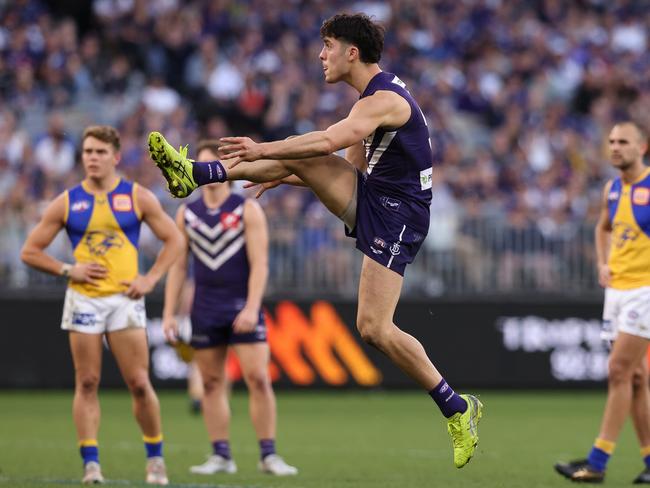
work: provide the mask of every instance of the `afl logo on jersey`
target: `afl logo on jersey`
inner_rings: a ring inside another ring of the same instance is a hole
[[[112,206],[115,211],[122,212],[128,212],[132,210],[132,203],[131,196],[127,194],[115,194],[112,198]]]
[[[90,202],[87,200],[82,200],[75,202],[71,205],[70,210],[72,212],[82,212],[89,209],[90,207]]]
[[[233,213],[227,212],[223,212],[220,216],[220,222],[224,229],[231,229],[235,228],[239,225],[240,221],[240,216]]]
[[[638,187],[640,188],[635,188],[633,192],[632,197],[633,204],[638,205],[647,205],[650,200],[650,189],[643,187]]]

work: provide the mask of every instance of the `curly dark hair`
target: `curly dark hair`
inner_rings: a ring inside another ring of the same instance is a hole
[[[322,23],[320,33],[322,38],[329,37],[342,40],[357,47],[360,53],[360,60],[365,63],[377,63],[381,58],[384,42],[384,27],[377,23],[373,22],[369,16],[361,13],[351,15],[347,14],[337,14]]]

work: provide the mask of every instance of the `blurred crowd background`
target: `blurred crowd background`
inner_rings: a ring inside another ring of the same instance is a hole
[[[404,80],[428,119],[435,156],[431,229],[420,256],[407,272],[405,295],[499,294],[525,292],[587,294],[597,292],[592,237],[603,184],[612,175],[604,145],[607,132],[617,120],[632,118],[650,128],[650,15],[645,1],[564,0],[397,0],[373,2],[286,0],[112,0],[76,1],[0,0],[0,281],[4,287],[62,286],[58,279],[27,270],[18,259],[23,240],[51,198],[80,180],[79,137],[85,125],[99,123],[115,125],[122,135],[121,173],[153,190],[171,215],[179,204],[167,195],[163,180],[147,156],[145,141],[149,130],[161,130],[173,144],[193,144],[201,137],[247,135],[259,140],[271,140],[326,127],[346,115],[359,94],[346,85],[325,86],[319,59],[321,22],[336,12],[366,12],[385,24],[387,30],[381,67]],[[359,257],[339,222],[325,211],[308,190],[286,187],[267,192],[262,200],[271,228],[271,291],[353,295]],[[142,238],[142,265],[150,264],[159,246],[146,231]],[[70,256],[68,238],[61,234],[50,250],[59,257]]]

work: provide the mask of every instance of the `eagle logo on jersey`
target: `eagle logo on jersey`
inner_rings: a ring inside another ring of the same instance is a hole
[[[99,231],[91,231],[86,234],[84,241],[91,254],[98,256],[104,256],[112,248],[119,248],[123,246],[124,242],[121,236],[114,232],[108,231],[109,232]]]
[[[613,228],[612,234],[613,240],[613,244],[620,250],[628,241],[632,241],[636,240],[640,233],[635,229],[627,224],[623,223],[616,223]]]

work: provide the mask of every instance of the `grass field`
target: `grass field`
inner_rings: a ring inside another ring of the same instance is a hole
[[[232,400],[231,444],[239,469],[236,475],[199,476],[188,473],[188,466],[202,462],[209,449],[201,418],[189,414],[186,398],[181,392],[162,392],[161,397],[165,438],[165,452],[172,485],[182,487],[346,487],[355,488],[464,487],[539,487],[572,486],[552,471],[553,461],[584,456],[597,432],[604,399],[604,393],[568,393],[540,392],[515,393],[483,392],[481,398],[485,405],[478,451],[470,464],[460,471],[453,467],[450,443],[443,420],[428,396],[416,392],[320,393],[278,393],[279,417],[278,451],[301,470],[295,478],[276,478],[256,472],[257,444],[248,416],[246,395],[236,391]],[[59,392],[0,392],[0,486],[23,487],[79,485],[81,470],[71,417],[71,391]],[[130,399],[122,392],[102,392],[102,424],[99,438],[102,467],[110,486],[143,486],[144,450],[130,410]],[[628,422],[610,466],[606,486],[627,486],[643,467],[634,435]]]

